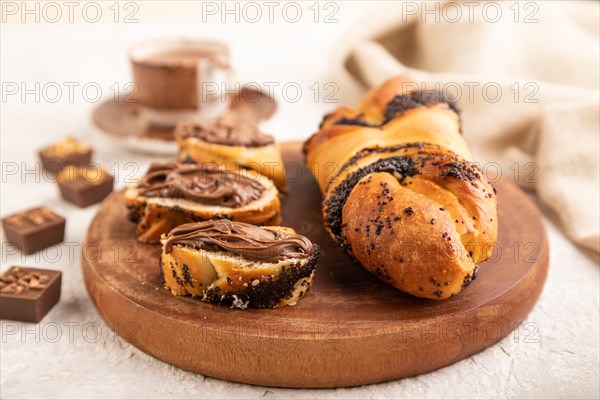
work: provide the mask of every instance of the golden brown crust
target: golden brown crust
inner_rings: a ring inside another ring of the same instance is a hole
[[[379,125],[384,118],[384,111],[391,100],[400,93],[404,93],[409,86],[413,83],[409,78],[401,76],[396,78],[391,79],[385,82],[381,85],[372,89],[365,95],[356,108],[346,107],[342,107],[327,115],[323,122],[322,127],[324,127],[332,125],[341,118],[346,118],[350,119],[360,115],[368,124]]]
[[[450,213],[440,210],[440,202],[402,186],[394,176],[385,172],[367,175],[353,189],[343,209],[342,219],[343,223],[342,234],[348,242],[352,244],[351,250],[353,255],[371,272],[386,282],[406,292],[422,297],[436,299],[445,299],[460,291],[465,280],[472,276],[476,266],[463,245]]]
[[[461,133],[461,123],[456,105],[436,93],[422,92],[404,93],[410,82],[401,77],[389,81],[368,93],[356,109],[344,107],[326,117],[320,130],[305,143],[306,160],[324,193],[323,212],[325,227],[333,238],[367,269],[389,284],[415,296],[436,299],[445,299],[457,293],[475,278],[478,264],[490,257],[497,239],[497,208],[495,190],[475,165],[470,162],[471,156]]]
[[[445,104],[437,104],[432,106],[412,109],[381,127],[370,127],[347,125],[331,125],[323,128],[314,136],[310,140],[306,148],[307,164],[312,171],[316,171],[315,175],[322,190],[324,190],[333,173],[338,172],[340,168],[361,150],[376,147],[385,147],[418,142],[440,145],[470,161],[471,156],[467,146],[460,132],[460,123],[458,115]]]
[[[342,194],[345,188],[341,187],[353,178],[357,181],[362,178],[360,171],[365,171],[363,176],[369,175],[369,169],[377,165],[383,165],[382,170],[393,171],[403,187],[432,199],[436,202],[437,208],[449,213],[465,245],[476,263],[484,261],[491,255],[496,238],[496,233],[498,228],[496,214],[496,196],[493,188],[474,165],[466,162],[445,148],[427,144],[410,144],[384,149],[378,149],[359,153],[356,159],[344,167],[337,176],[330,180],[325,196],[323,211],[326,220],[334,211],[330,210],[334,199]],[[401,171],[393,165],[384,165],[398,159],[407,161],[407,171]],[[326,224],[326,228],[332,233],[332,224]]]

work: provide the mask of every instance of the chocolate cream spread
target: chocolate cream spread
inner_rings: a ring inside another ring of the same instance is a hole
[[[209,164],[183,164],[172,162],[153,163],[146,174],[141,179],[138,185],[138,193],[143,196],[150,197],[177,198],[184,198],[204,204],[235,208],[244,206],[260,198],[265,189],[263,185],[256,180],[235,171],[224,170]]]
[[[180,124],[177,128],[177,135],[183,138],[191,137],[195,137],[212,144],[218,144],[234,146],[261,147],[274,143],[273,137],[265,134],[258,130],[258,128],[250,124],[237,123],[221,119],[210,122],[196,122]]]
[[[305,236],[228,220],[216,220],[181,225],[170,231],[164,243],[165,252],[169,252],[173,245],[179,245],[196,249],[215,250],[225,250],[252,260],[267,262],[276,262],[291,258],[307,258],[313,255],[314,251],[312,243]]]

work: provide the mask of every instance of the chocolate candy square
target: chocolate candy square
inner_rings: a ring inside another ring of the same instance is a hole
[[[68,166],[61,171],[57,180],[63,199],[80,207],[86,207],[100,202],[113,191],[114,177],[100,167],[95,165],[90,165],[84,168]]]
[[[32,209],[26,210],[9,216],[2,219],[2,225],[8,242],[14,244],[24,253],[31,254],[63,241],[65,229],[65,219],[52,211],[46,207],[40,207]]]
[[[49,171],[57,173],[64,168],[69,165],[84,167],[91,163],[92,154],[92,150],[89,146],[79,142],[71,138],[66,138],[64,140],[54,144],[40,151],[39,155],[43,168]]]
[[[59,300],[61,292],[61,281],[62,273],[59,271],[35,268],[17,267],[13,267],[0,275],[0,319],[6,319],[38,323]]]

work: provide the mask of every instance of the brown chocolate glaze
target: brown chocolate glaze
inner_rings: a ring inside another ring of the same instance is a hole
[[[310,258],[314,252],[313,244],[304,236],[283,231],[223,219],[217,220],[184,224],[170,231],[163,243],[165,252],[169,252],[173,245],[177,245],[199,249],[228,251],[254,261],[275,262],[292,258]]]
[[[178,125],[175,134],[183,138],[195,137],[212,144],[217,144],[235,146],[260,147],[274,143],[274,138],[261,132],[256,126],[227,120],[225,118],[208,122],[197,122],[183,123]]]
[[[221,169],[216,166],[208,164],[182,164],[174,162],[166,162],[164,163],[152,163],[146,175],[141,178],[138,187],[138,193],[143,196],[151,197],[182,198],[189,199],[204,204],[235,208],[244,206],[260,198],[265,190],[264,186],[256,180],[239,172]]]

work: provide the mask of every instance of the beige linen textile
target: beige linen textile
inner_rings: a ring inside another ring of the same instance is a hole
[[[370,87],[398,74],[410,75],[419,87],[440,89],[458,101],[463,111],[464,134],[475,156],[489,177],[495,179],[500,175],[536,192],[543,203],[558,216],[565,232],[573,241],[596,252],[600,251],[599,178],[599,76],[599,2],[560,2],[390,2],[382,3],[345,37],[334,57],[336,78],[349,87]]]

